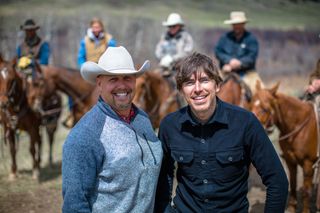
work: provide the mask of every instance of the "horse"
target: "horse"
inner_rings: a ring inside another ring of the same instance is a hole
[[[4,130],[4,140],[6,144],[8,140],[9,142],[12,163],[9,177],[10,181],[16,179],[17,175],[17,171],[16,154],[17,150],[16,145],[15,134],[18,129],[26,131],[30,137],[30,152],[33,160],[32,177],[37,180],[40,176],[41,148],[41,137],[39,131],[41,122],[40,119],[34,111],[29,107],[26,96],[23,80],[15,70],[15,63],[6,61],[0,56],[0,114],[1,120]]]
[[[226,74],[222,83],[220,86],[220,89],[217,95],[220,99],[228,103],[239,106],[244,108],[249,109],[250,106],[251,92],[249,88],[243,81],[238,74],[237,74],[233,72]]]
[[[310,202],[312,191],[312,180],[314,172],[312,167],[317,160],[317,128],[316,117],[313,105],[310,103],[302,101],[297,98],[293,97],[277,92],[279,86],[279,82],[270,89],[262,89],[259,81],[257,83],[256,88],[256,92],[252,99],[251,111],[256,115],[265,128],[269,128],[274,125],[278,127],[280,134],[279,143],[283,154],[282,155],[289,169],[290,194],[288,208],[295,212],[297,201],[296,191],[297,181],[297,165],[301,166],[303,170],[303,213],[309,212],[310,206]]]
[[[72,98],[73,102],[72,106],[71,106],[74,119],[73,125],[79,121],[82,116],[97,102],[98,98],[98,92],[97,88],[93,85],[89,83],[82,78],[79,70],[70,68],[51,66],[41,66],[42,70],[43,76],[47,83],[47,87],[50,91],[48,92],[54,92],[58,90],[66,94]]]
[[[168,113],[176,111],[179,107],[177,99],[178,92],[173,89],[172,85],[162,76],[160,72],[154,71],[147,72],[136,80],[136,93],[133,101],[135,105],[143,109],[149,115],[152,125],[156,130],[159,126],[161,121]]]
[[[58,94],[54,87],[54,85],[49,82],[43,75],[44,74],[40,66],[36,66],[37,70],[37,74],[31,78],[24,75],[25,79],[26,77],[27,85],[26,94],[28,103],[32,110],[36,112],[41,119],[41,123],[45,128],[48,136],[49,146],[49,152],[48,161],[50,166],[54,165],[53,164],[53,157],[52,159],[54,137],[57,129],[58,123],[59,118],[62,110],[62,99],[60,94]]]

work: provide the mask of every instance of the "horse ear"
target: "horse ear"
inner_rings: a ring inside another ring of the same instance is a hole
[[[275,95],[279,87],[280,83],[279,80],[270,90],[271,94],[274,95]]]

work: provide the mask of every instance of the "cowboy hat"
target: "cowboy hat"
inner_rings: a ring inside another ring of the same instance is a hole
[[[26,20],[24,24],[20,26],[20,29],[23,30],[36,30],[40,28],[38,25],[36,25],[33,19],[29,19],[27,20]]]
[[[88,61],[83,64],[81,68],[81,74],[84,79],[91,83],[95,84],[96,77],[100,75],[135,75],[138,77],[146,71],[150,69],[150,63],[147,59],[138,71],[136,70],[131,56],[127,50],[121,46],[119,47],[108,47],[99,59],[98,63]]]
[[[248,22],[248,21],[244,12],[240,11],[232,11],[230,14],[230,18],[229,20],[225,20],[224,23],[225,24],[235,24],[244,23]]]
[[[171,13],[168,17],[166,21],[162,22],[162,25],[165,26],[183,25],[184,25],[184,23],[181,17],[178,13]]]

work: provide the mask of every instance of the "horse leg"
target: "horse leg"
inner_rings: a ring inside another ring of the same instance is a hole
[[[307,160],[305,160],[303,166],[303,174],[304,178],[303,183],[303,213],[309,213],[310,211],[310,202],[312,191],[312,186],[313,170],[312,166],[313,164],[311,161]]]
[[[50,124],[50,123],[46,125],[46,129],[48,137],[49,143],[49,155],[48,159],[49,165],[51,168],[53,164],[53,156],[52,158],[53,148],[54,136],[56,129],[56,125],[54,124]]]
[[[36,180],[39,180],[40,175],[40,171],[41,153],[41,138],[39,132],[39,128],[33,128],[35,129],[31,132],[30,137],[31,141],[30,142],[30,149],[29,149],[33,159],[33,165],[32,178]]]
[[[10,130],[8,130],[5,132],[9,135],[6,136],[9,142],[11,158],[12,163],[11,166],[11,171],[9,175],[9,180],[12,181],[16,179],[17,177],[17,171],[16,154],[16,148],[14,131]]]
[[[288,207],[288,211],[293,213],[296,212],[297,200],[296,188],[297,186],[297,164],[293,162],[286,160],[286,163],[288,167],[289,171],[290,192],[289,199]]]

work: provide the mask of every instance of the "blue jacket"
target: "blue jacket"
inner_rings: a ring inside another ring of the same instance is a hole
[[[230,31],[222,36],[218,42],[215,48],[215,54],[220,63],[221,67],[229,62],[232,58],[236,58],[242,62],[242,68],[237,72],[241,75],[250,70],[253,71],[255,70],[256,59],[257,59],[259,48],[258,42],[254,35],[246,30],[242,38],[238,42],[235,38],[233,31]]]
[[[267,189],[265,208],[265,213],[283,213],[285,209],[288,191],[288,182],[286,174],[278,156],[272,144],[260,123],[252,113],[241,108],[228,104],[217,99],[217,106],[214,114],[206,124],[200,124],[192,115],[189,107],[185,107],[178,111],[168,115],[160,124],[159,137],[163,144],[164,156],[157,191],[155,212],[163,212],[170,207],[174,167],[174,161],[178,164],[177,175],[178,184],[173,202],[178,212],[188,213],[195,212],[228,212],[247,213],[249,206],[247,198],[249,169],[251,162],[261,177],[263,183]]]
[[[63,147],[62,172],[62,180],[63,206],[62,210],[64,213],[83,212],[103,213],[110,212],[135,212],[140,213],[153,211],[156,187],[162,159],[162,150],[160,141],[156,136],[146,113],[136,108],[136,115],[129,125],[118,116],[100,97],[98,102],[89,112],[85,114],[68,135]]]
[[[40,47],[38,56],[36,56],[36,59],[38,59],[38,62],[43,65],[48,65],[49,61],[50,51],[49,43],[47,42],[42,42]],[[22,53],[21,45],[20,44],[17,48],[16,53],[17,53],[17,57],[20,58],[23,56]]]

